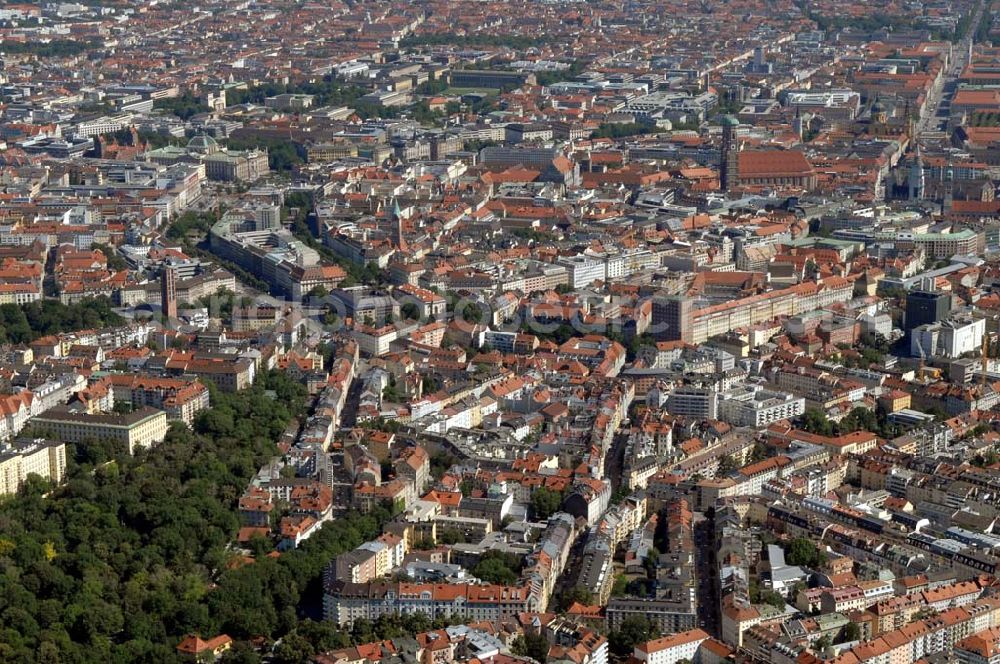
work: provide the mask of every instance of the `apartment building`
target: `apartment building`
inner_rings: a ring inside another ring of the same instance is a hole
[[[876,233],[875,240],[894,240],[897,249],[904,249],[919,248],[923,249],[928,257],[946,259],[956,255],[974,255],[982,252],[984,248],[985,238],[983,234],[970,229],[963,229],[957,232],[937,233],[916,233],[908,232],[886,233]]]
[[[282,314],[282,310],[276,307],[264,306],[253,306],[234,310],[232,318],[232,327],[235,332],[245,332],[256,331],[273,327],[277,324]]]
[[[696,309],[689,310],[690,320],[680,322],[681,329],[686,329],[690,324],[691,338],[677,337],[696,344],[703,343],[712,337],[728,333],[738,328],[751,326],[776,319],[780,316],[793,316],[841,302],[848,302],[853,296],[853,283],[841,277],[831,277],[821,283],[807,282],[783,289],[779,289],[753,296]],[[654,303],[654,326],[656,322],[656,312]]]
[[[33,441],[23,442],[0,452],[0,495],[9,495],[17,492],[29,475],[33,474],[57,484],[64,479],[66,467],[65,443],[40,439]]]
[[[179,420],[190,426],[196,414],[209,406],[209,389],[197,380],[162,378],[129,374],[118,374],[109,376],[116,403],[129,403],[132,407],[146,406],[166,411],[168,420]]]
[[[0,285],[0,305],[7,304],[24,305],[41,299],[41,291],[35,284],[29,283],[4,283]]]
[[[689,595],[683,594],[673,598],[658,598],[652,599],[625,597],[613,597],[609,600],[606,613],[609,630],[618,630],[628,617],[643,616],[662,633],[678,632],[696,628],[698,620],[695,592],[691,587]]]
[[[634,648],[633,655],[636,660],[649,664],[674,664],[682,660],[695,661],[698,650],[702,642],[710,638],[709,634],[701,629],[694,629],[637,644]]]
[[[719,418],[737,426],[761,427],[781,420],[790,419],[802,414],[805,410],[805,399],[781,392],[767,390],[755,385],[748,385],[733,389],[720,395],[718,408]]]
[[[1000,628],[992,627],[991,628],[971,635],[956,643],[953,651],[955,659],[959,664],[1000,664]]]
[[[7,440],[17,435],[25,426],[31,416],[39,411],[39,405],[35,396],[31,391],[26,390],[16,394],[0,396],[0,441]]]
[[[155,358],[147,363],[147,370],[161,370],[174,377],[191,376],[203,381],[211,381],[223,392],[236,392],[250,387],[253,383],[256,373],[256,366],[253,359],[221,354],[185,352],[173,352],[166,356]]]
[[[610,483],[595,479],[587,478],[581,478],[573,486],[563,504],[563,509],[568,513],[576,517],[584,517],[589,525],[594,525],[607,509],[610,500],[611,492]]]
[[[377,578],[376,552],[370,549],[360,547],[336,557],[332,572],[335,579],[346,583],[359,584],[367,583]]]
[[[150,447],[164,440],[168,429],[166,413],[149,407],[142,407],[128,414],[88,414],[74,411],[65,406],[57,406],[30,420],[30,425],[54,438],[71,443],[85,443],[89,441],[104,440],[113,442],[119,445],[131,455],[139,448]]]
[[[587,542],[580,564],[577,584],[587,590],[592,594],[594,602],[599,605],[606,604],[610,596],[615,576],[613,561],[613,551],[608,540],[603,538],[594,538]]]
[[[667,399],[666,410],[672,415],[706,419],[717,419],[718,415],[717,405],[718,401],[718,395],[713,389],[690,386],[683,386],[671,391]]]
[[[375,620],[382,615],[422,613],[432,620],[441,617],[461,618],[468,621],[494,621],[515,617],[519,614],[538,610],[539,599],[530,587],[462,584],[378,583],[361,584],[332,581],[327,583],[324,596],[324,618],[340,625],[349,625],[358,619]]]
[[[606,267],[604,261],[583,255],[579,255],[558,260],[557,265],[565,268],[569,274],[569,284],[573,289],[583,288],[598,280],[604,280],[606,276]]]
[[[740,486],[736,495],[757,495],[761,493],[765,483],[779,475],[785,468],[790,466],[790,458],[784,455],[779,455],[745,466],[738,471],[737,480]]]

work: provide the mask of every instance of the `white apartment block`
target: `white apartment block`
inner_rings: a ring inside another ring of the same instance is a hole
[[[957,358],[966,353],[979,353],[985,333],[985,318],[974,318],[970,316],[961,316],[938,322],[922,325],[914,329],[911,336],[911,355],[918,357],[944,356],[950,358]]]
[[[556,263],[566,269],[569,275],[569,285],[574,289],[586,287],[598,280],[606,280],[606,269],[604,260],[581,255],[561,259]]]
[[[711,637],[703,629],[694,629],[638,644],[634,648],[633,654],[635,659],[646,664],[672,664],[684,660],[693,662],[697,660],[696,656],[701,643]]]
[[[786,393],[762,389],[758,386],[746,386],[731,390],[720,395],[718,408],[719,419],[737,426],[762,427],[778,421],[795,417],[802,414],[805,409],[805,399]]]
[[[33,474],[56,483],[61,482],[65,475],[66,467],[66,455],[64,443],[39,440],[9,448],[0,453],[0,495],[16,494],[29,475]]]

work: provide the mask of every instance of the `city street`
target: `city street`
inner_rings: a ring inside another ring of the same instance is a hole
[[[969,62],[969,46],[973,41],[976,29],[982,18],[987,5],[980,1],[970,23],[967,33],[958,43],[954,44],[952,57],[940,83],[932,89],[922,113],[915,126],[916,140],[930,133],[947,131],[951,108],[950,105],[958,86],[958,78]]]

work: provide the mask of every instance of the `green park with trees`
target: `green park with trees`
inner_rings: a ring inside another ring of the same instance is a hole
[[[275,661],[299,661],[300,651],[367,640],[373,634],[390,633],[392,625],[356,625],[355,632],[345,633],[300,620],[302,607],[319,605],[322,571],[334,556],[378,535],[388,512],[380,507],[369,514],[350,512],[332,521],[300,547],[276,557],[264,556],[248,564],[229,547],[240,525],[235,505],[252,475],[277,452],[274,440],[307,411],[305,388],[281,373],[267,372],[249,389],[232,395],[210,387],[213,408],[199,413],[191,429],[174,422],[163,444],[130,457],[98,443],[70,446],[66,483],[56,488],[33,476],[19,495],[0,502],[0,662],[169,662],[180,661],[174,647],[188,633],[211,635],[225,632],[237,640],[290,638]],[[257,656],[239,643],[228,661],[255,662]]]
[[[94,40],[56,39],[48,41],[37,40],[17,41],[9,40],[0,45],[0,52],[8,54],[31,54],[41,58],[56,57],[70,57],[77,56],[100,47],[101,41]]]
[[[85,329],[95,329],[122,324],[126,322],[113,311],[111,300],[105,297],[83,299],[77,303],[67,305],[55,300],[46,299],[22,305],[8,304],[0,305],[0,343],[25,344],[48,335]]]
[[[186,90],[183,94],[175,97],[168,97],[155,100],[154,105],[154,109],[163,110],[176,116],[183,120],[187,120],[196,115],[202,113],[206,113],[211,110],[202,100],[196,97]]]

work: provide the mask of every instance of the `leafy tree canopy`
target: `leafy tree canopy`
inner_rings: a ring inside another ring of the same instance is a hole
[[[295,630],[311,644],[326,636],[297,624],[300,603],[317,601],[322,571],[333,557],[377,535],[389,513],[380,508],[367,515],[351,512],[329,523],[296,550],[235,568],[228,546],[240,526],[235,503],[258,468],[278,452],[274,442],[294,418],[304,414],[305,389],[282,373],[264,373],[253,388],[232,395],[210,388],[213,408],[199,414],[192,429],[174,423],[164,443],[133,456],[119,455],[102,464],[87,444],[72,449],[66,483],[54,490],[45,482],[31,478],[22,493],[0,505],[0,662],[178,662],[175,646],[189,632],[212,635],[224,632],[241,641],[260,636],[279,638]],[[295,637],[281,654],[288,659],[308,650]],[[240,647],[230,661],[255,662],[253,654]]]
[[[68,306],[56,300],[42,300],[22,305],[6,304],[0,305],[0,343],[28,343],[44,336],[83,329],[92,329],[121,324],[125,321],[112,310],[111,302],[105,296],[86,300]]]

